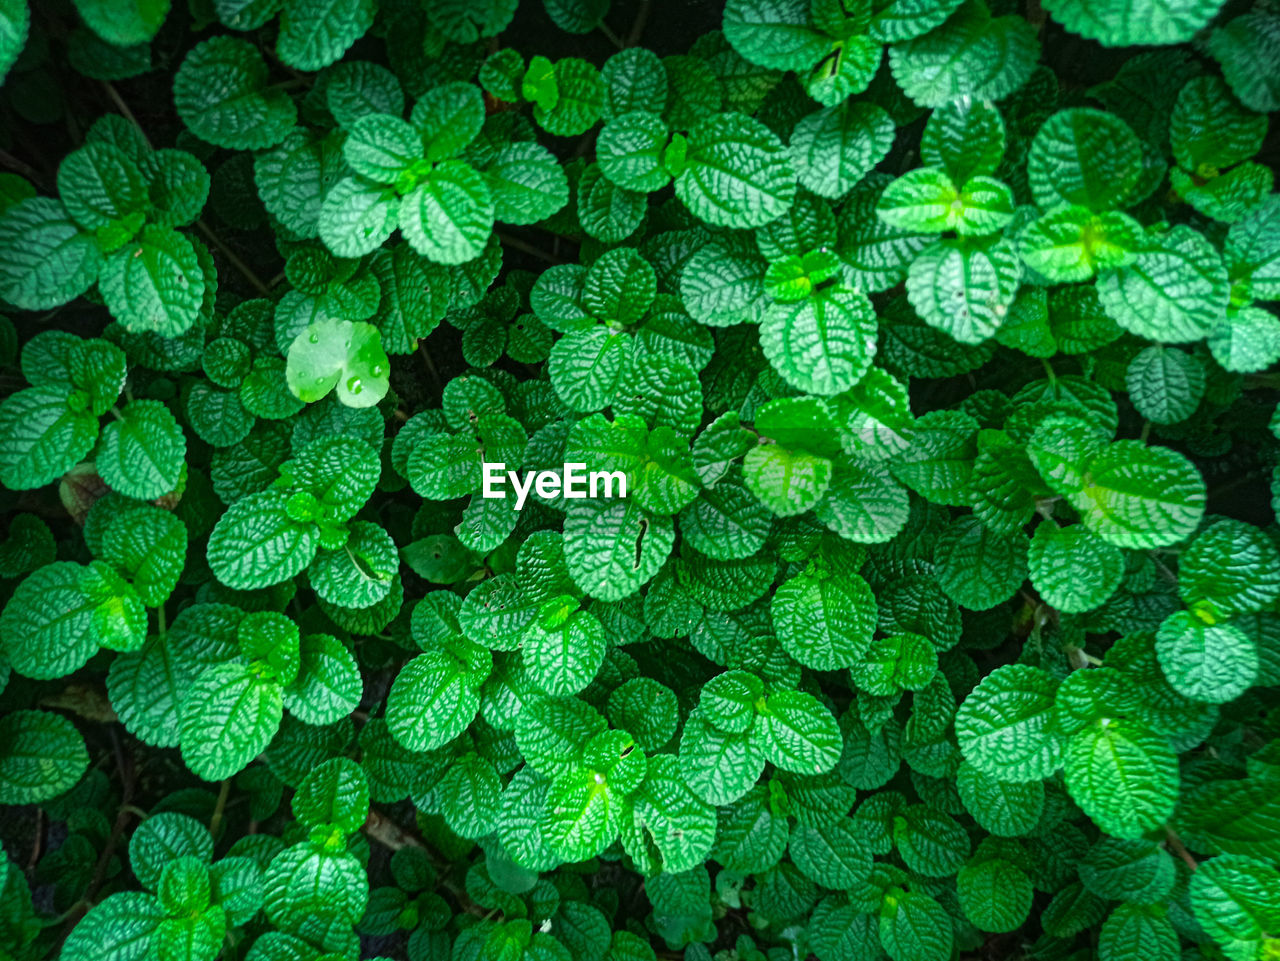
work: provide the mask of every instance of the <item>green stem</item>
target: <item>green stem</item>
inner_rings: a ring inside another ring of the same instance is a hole
[[[230,791],[231,783],[230,777],[222,780],[216,804],[209,825],[209,832],[216,839],[219,830],[221,825]]]

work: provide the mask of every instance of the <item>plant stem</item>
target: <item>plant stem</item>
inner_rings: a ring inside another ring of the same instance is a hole
[[[621,50],[625,46],[622,40],[608,25],[602,18],[597,25],[600,31],[616,46]]]
[[[632,47],[638,45],[652,10],[652,0],[641,0],[639,9],[626,40],[626,47]]]
[[[202,219],[196,221],[195,225],[218,251],[235,267],[256,290],[264,296],[270,296],[270,289],[235,253],[228,248],[207,224]]]
[[[426,349],[425,344],[419,342],[419,352],[422,357],[434,384],[437,390],[442,390],[443,386],[437,369],[429,353]]]
[[[216,839],[222,821],[230,791],[231,783],[230,777],[222,780],[215,808],[209,823],[209,832]]]
[[[551,253],[507,233],[498,232],[500,242],[523,252],[552,264],[563,264],[563,260]]]
[[[5,150],[0,150],[0,163],[23,176],[38,185],[42,184],[43,179],[39,172],[29,165],[15,157]]]
[[[1198,871],[1198,863],[1172,828],[1167,825],[1165,827],[1168,847],[1176,853],[1189,867],[1192,872]]]
[[[131,803],[136,781],[135,771],[132,762],[124,753],[116,730],[112,725],[110,734],[121,780],[121,802],[111,832],[95,866],[89,882],[82,897],[69,913],[64,927],[58,940],[58,948],[51,953],[56,956],[59,952],[61,945],[93,904],[97,895],[107,880],[107,871],[113,856],[123,836],[130,817],[136,809]]]
[[[116,89],[109,81],[103,81],[103,85],[108,95],[124,117],[129,120],[142,135],[148,146],[154,150],[154,145],[130,108]]]

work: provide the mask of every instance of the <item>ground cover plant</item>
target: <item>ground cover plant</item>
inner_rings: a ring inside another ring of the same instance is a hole
[[[842,961],[1275,959],[1280,956],[1280,393],[1280,208],[1270,114],[1280,106],[1280,9],[1271,0],[524,0],[0,0],[0,957],[14,961],[355,961]],[[595,496],[563,496],[563,465],[599,474]]]

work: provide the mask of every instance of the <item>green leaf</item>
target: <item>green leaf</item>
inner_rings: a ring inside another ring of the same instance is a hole
[[[747,452],[743,465],[745,485],[760,502],[775,514],[785,517],[804,513],[821,501],[831,482],[832,464],[829,459],[776,444],[755,446]]]
[[[1144,905],[1122,904],[1114,909],[1099,932],[1098,954],[1101,961],[1136,961],[1147,958],[1172,960],[1180,956],[1177,931],[1162,911]]]
[[[945,104],[932,111],[921,138],[921,160],[925,165],[943,168],[953,183],[964,183],[974,176],[991,176],[995,174],[1005,151],[1006,141],[1006,126],[999,109],[986,102],[965,100]]]
[[[679,873],[697,867],[706,859],[716,838],[717,819],[715,809],[692,792],[685,782],[678,759],[671,755],[658,755],[649,759],[647,776],[641,788],[631,799],[633,814],[631,821],[623,823],[622,842],[629,854],[640,864],[640,853],[651,841],[661,859],[661,868],[668,873]]]
[[[659,570],[669,554],[674,541],[674,528],[669,518],[648,513],[629,500],[602,501],[576,501],[569,506],[564,527],[565,554],[569,572],[578,586],[589,595],[604,601],[616,601],[633,594]]]
[[[367,777],[358,764],[349,759],[340,757],[330,759],[309,772],[298,787],[292,801],[292,809],[295,817],[304,827],[333,826],[348,834],[356,833],[364,823],[369,813],[369,790]]]
[[[795,864],[805,875],[823,887],[848,890],[869,881],[872,864],[871,849],[862,833],[851,818],[841,817],[828,824],[810,826],[797,824],[791,834],[788,849]]]
[[[597,142],[597,156],[602,175],[621,188],[648,193],[661,189],[670,181],[671,176],[663,165],[663,154],[668,141],[668,129],[660,117],[646,111],[638,110],[613,117],[603,128]]]
[[[1161,624],[1157,634],[1156,649],[1162,671],[1172,687],[1179,693],[1193,700],[1212,703],[1225,703],[1239,696],[1256,682],[1258,671],[1258,653],[1256,645],[1243,631],[1229,623],[1207,623],[1194,611],[1180,611],[1168,616]]]
[[[1170,119],[1170,136],[1176,162],[1187,171],[1229,167],[1252,157],[1261,149],[1267,128],[1266,118],[1241,107],[1222,80],[1207,76],[1193,79],[1182,88]]]
[[[1045,807],[1045,786],[1038,780],[1023,782],[1004,781],[982,771],[970,761],[966,760],[960,766],[957,779],[958,793],[965,808],[982,828],[999,837],[1014,837],[1032,833],[1039,822]]]
[[[882,543],[892,540],[906,524],[909,514],[909,500],[907,490],[900,486],[885,467],[862,464],[852,459],[839,461],[830,487],[815,509],[817,517],[829,528],[845,539],[863,543]]]
[[[46,679],[64,676],[81,667],[102,646],[124,651],[139,649],[145,639],[148,618],[135,590],[106,564],[94,561],[86,566],[69,562],[56,562],[42,567],[20,583],[0,614],[4,657],[15,670],[29,678]]]
[[[24,805],[43,802],[55,797],[74,786],[88,768],[88,755],[83,739],[72,723],[61,715],[35,710],[18,710],[7,714],[0,722],[0,796],[0,802],[9,805]]]
[[[525,78],[525,97],[536,100],[533,112],[535,121],[549,133],[559,136],[578,136],[594,125],[602,113],[604,104],[604,86],[597,69],[587,61],[571,57],[561,59],[553,65],[547,64],[553,76],[554,105],[546,106],[546,101],[529,96],[530,75],[537,73],[534,67],[547,58],[534,57]]]
[[[1114,212],[1093,213],[1082,207],[1075,206],[1057,209],[1028,223],[1018,234],[1019,255],[1030,268],[1052,282],[1063,283],[1087,280],[1097,272],[1127,266],[1135,260],[1135,252],[1146,245],[1140,226],[1126,215]]]
[[[207,864],[213,857],[214,842],[205,825],[188,815],[176,812],[159,812],[140,824],[131,837],[128,846],[129,863],[139,881],[150,890],[157,890],[167,865],[179,859],[190,859]]]
[[[279,727],[283,710],[280,686],[272,681],[259,679],[240,663],[227,662],[206,667],[183,694],[179,727],[180,745],[184,762],[193,773],[208,781],[217,781],[231,776],[244,768],[265,749]]]
[[[1065,742],[1058,730],[1054,710],[1055,681],[1047,672],[1029,665],[1004,665],[991,672],[961,704],[955,718],[956,735],[965,759],[981,772],[1001,780],[1019,782],[1042,780],[1052,774],[1062,762]]]
[[[354,408],[372,407],[382,400],[389,388],[389,364],[377,327],[363,322],[321,320],[310,325],[294,339],[289,349],[285,374],[289,389],[294,396],[308,403],[319,401],[336,387],[336,396],[343,405]]]
[[[1264,861],[1243,855],[1221,855],[1203,864],[1189,880],[1189,899],[1192,916],[1207,935],[1237,957],[1263,957],[1270,937],[1280,919],[1276,906],[1280,890],[1280,872]]]
[[[795,195],[796,177],[782,142],[760,122],[740,114],[718,114],[705,119],[690,131],[683,167],[676,175],[675,185],[676,195],[696,216],[712,225],[746,228],[759,226],[780,217],[790,206]]]
[[[353,122],[343,146],[343,154],[348,164],[357,175],[382,183],[393,183],[417,161],[422,157],[422,140],[417,130],[398,116],[379,113],[369,113],[361,116]]]
[[[1069,4],[1063,0],[1051,0],[1045,5],[1047,11],[1068,30],[1108,46],[1172,44],[1186,42],[1210,20],[1222,5],[1222,0],[1083,0]]]
[[[1038,525],[1029,546],[1028,559],[1032,584],[1047,604],[1056,609],[1070,613],[1080,613],[1097,608],[1113,595],[1120,584],[1125,570],[1124,556],[1120,550],[1092,533],[1083,525],[1060,527],[1051,520],[1045,520]]]
[[[1068,493],[1067,498],[1079,513],[1086,527],[1106,541],[1121,548],[1146,549],[1169,546],[1189,536],[1196,528],[1204,512],[1205,483],[1194,465],[1181,454],[1164,447],[1147,447],[1136,441],[1119,441],[1108,445],[1087,461],[1082,489]]]
[[[25,46],[30,24],[30,14],[26,0],[8,0],[0,9],[0,83],[4,80],[9,70]]]
[[[1125,375],[1126,386],[1135,408],[1147,419],[1158,424],[1169,424],[1183,421],[1192,416],[1202,400],[1205,390],[1205,369],[1199,359],[1177,349],[1153,345],[1142,350],[1130,362]]]
[[[406,238],[415,250],[431,261],[448,265],[462,264],[481,255],[492,231],[494,218],[494,200],[484,178],[468,165],[460,161],[445,161],[436,165],[423,181],[403,199],[400,211],[400,224]]]
[[[866,581],[853,573],[804,572],[784,581],[777,589],[770,606],[774,629],[784,649],[801,664],[820,670],[833,670],[852,666],[862,658],[869,648],[876,623],[877,609],[875,598]]]
[[[392,190],[357,177],[345,177],[324,195],[323,202],[316,215],[316,230],[325,244],[336,256],[350,258],[360,257],[377,250],[398,226],[401,208],[400,201]]]
[[[68,472],[92,449],[98,434],[97,418],[83,407],[85,398],[68,397],[65,388],[34,387],[21,390],[0,402],[0,480],[10,489],[21,490],[38,488]]]
[[[1194,538],[1180,559],[1178,573],[1179,594],[1187,604],[1204,610],[1211,619],[1263,610],[1270,606],[1280,594],[1280,552],[1266,534],[1255,526],[1231,519],[1218,519]]]
[[[90,142],[66,156],[58,167],[57,182],[59,197],[73,219],[88,230],[97,230],[114,224],[127,235],[135,232],[148,208],[148,186],[138,165],[121,149],[103,142]]]
[[[493,199],[495,219],[512,224],[531,224],[546,219],[564,207],[569,199],[569,184],[563,169],[550,151],[540,145],[529,143],[512,143],[502,149],[493,163],[483,170],[483,175]]]
[[[850,101],[808,115],[797,123],[789,141],[789,155],[801,185],[823,197],[835,199],[846,194],[887,155],[893,144],[894,126],[890,114],[878,105]]]
[[[242,590],[265,587],[288,580],[308,566],[314,557],[319,543],[315,523],[295,519],[289,508],[294,502],[289,492],[275,487],[266,491],[247,495],[234,503],[217,522],[209,539],[208,550],[209,563],[216,577],[229,587]]]
[[[1130,127],[1115,115],[1090,108],[1073,108],[1056,113],[1045,122],[1033,139],[1027,161],[1027,176],[1037,204],[1047,212],[1063,205],[1080,206],[1096,211],[1123,206],[1131,199],[1143,167],[1140,143]]]
[[[9,206],[0,216],[0,298],[24,310],[46,310],[71,301],[85,293],[97,278],[103,263],[103,254],[94,234],[83,229],[71,220],[62,204],[50,198],[32,197]]]
[[[1270,68],[1275,58],[1275,40],[1278,24],[1275,14],[1260,8],[1246,13],[1213,30],[1209,37],[1209,51],[1218,62],[1227,81],[1236,97],[1249,108],[1260,113],[1268,113],[1280,109],[1280,89]]]
[[[764,768],[765,760],[759,740],[746,733],[728,733],[717,730],[696,708],[686,721],[679,748],[680,769],[685,781],[694,794],[711,804],[718,805],[728,804],[744,795],[758,779]]]
[[[958,189],[942,167],[923,167],[911,171],[889,184],[880,198],[877,207],[877,215],[890,226],[903,232],[930,233],[954,230],[961,235],[980,235],[994,232],[1008,223],[1013,217],[1013,196],[1003,183],[989,177],[979,176],[969,179]]]
[[[1133,263],[1101,274],[1097,287],[1099,300],[1107,314],[1122,327],[1139,336],[1162,343],[1183,343],[1200,339],[1225,318],[1229,291],[1226,274],[1217,251],[1200,233],[1180,224],[1161,237],[1151,238],[1137,250]]]
[[[1021,17],[1007,16],[992,18],[985,4],[978,0],[968,0],[937,29],[895,45],[890,50],[890,67],[899,86],[918,106],[935,108],[967,96],[977,100],[999,100],[1018,90],[1029,79],[1039,54],[1035,29]]]
[[[394,541],[382,527],[366,521],[355,521],[350,524],[350,535],[343,546],[334,550],[320,549],[308,569],[308,577],[315,592],[328,602],[349,608],[367,608],[386,598],[390,592],[392,581],[399,567],[399,559]]]
[[[284,0],[280,18],[276,49],[282,62],[299,70],[308,71],[318,70],[337,61],[372,25],[377,6],[374,0],[338,0],[322,5],[305,0]]]
[[[148,226],[135,242],[126,245],[109,257],[103,266],[99,280],[101,294],[113,317],[132,333],[154,332],[163,337],[177,337],[192,327],[199,317],[205,293],[205,278],[192,243],[183,235],[169,228]]]
[[[874,697],[892,697],[906,690],[921,690],[927,687],[933,678],[938,666],[936,649],[926,637],[912,633],[903,633],[875,639],[863,659],[850,667],[850,676],[857,687]]]
[[[813,775],[828,772],[840,757],[842,738],[834,717],[814,696],[801,691],[781,690],[767,696],[758,708],[757,722],[750,735],[764,759],[783,770]]]
[[[108,43],[122,47],[146,43],[155,36],[169,11],[169,0],[76,0],[76,8],[87,25],[99,36]]]
[[[153,939],[165,918],[165,914],[155,897],[147,893],[130,891],[112,894],[93,907],[73,929],[62,949],[62,956],[71,961],[90,961],[95,958],[101,958],[105,952],[118,961],[140,961],[154,956]]]
[[[813,26],[809,16],[809,4],[801,0],[729,0],[725,7],[723,25],[725,36],[736,51],[746,60],[769,68],[801,71],[809,69],[827,52],[831,40]]]
[[[316,922],[350,926],[363,916],[368,900],[368,878],[360,862],[353,854],[344,850],[334,851],[303,843],[285,849],[271,860],[264,873],[264,911],[270,921],[278,927],[293,928]]]
[[[1162,824],[1173,810],[1179,793],[1177,759],[1165,738],[1133,722],[1104,717],[1069,739],[1063,764],[1067,789],[1073,800],[1107,833],[1120,838],[1133,838]]]
[[[937,541],[934,554],[935,568],[939,583],[945,593],[959,604],[974,610],[987,610],[1008,599],[1027,578],[1028,539],[1019,530],[1006,535],[992,531],[975,518],[962,518],[944,531]]]
[[[841,393],[857,383],[869,367],[875,351],[876,317],[869,298],[858,291],[836,288],[796,303],[771,305],[760,324],[761,347],[775,369],[794,387],[810,394],[829,395]]]
[[[972,242],[957,239],[941,241],[929,247],[911,263],[907,281],[907,294],[912,307],[926,323],[964,344],[979,344],[989,339],[1003,323],[1014,301],[1022,271],[1020,262],[1012,244],[1004,240],[992,242]]]
[[[884,950],[893,961],[944,961],[951,956],[954,938],[951,918],[936,900],[924,893],[893,888],[885,896],[879,908],[879,937]]]
[[[984,858],[978,857],[966,864],[957,874],[957,892],[961,908],[968,919],[981,930],[993,932],[1006,932],[1015,930],[1025,921],[1031,909],[1033,896],[1032,882],[1016,864],[1002,858]]]
[[[388,694],[387,719],[390,732],[400,744],[412,751],[434,750],[456,737],[472,722],[480,705],[478,686],[483,680],[469,675],[467,663],[442,650],[433,650],[418,656],[402,669]]]
[[[362,678],[354,657],[343,643],[328,634],[310,634],[302,636],[299,651],[300,661],[297,679],[283,690],[283,704],[292,715],[305,723],[316,725],[333,724],[352,713],[359,704],[363,690]]]
[[[204,41],[189,51],[174,79],[174,99],[177,112],[192,133],[215,146],[239,150],[263,149],[281,143],[296,124],[296,108],[285,91],[267,86],[267,67],[259,51],[247,41],[219,35]]]
[[[531,681],[550,696],[565,696],[574,694],[586,687],[597,674],[605,656],[607,644],[605,632],[598,619],[588,611],[565,612],[576,607],[576,601],[565,597],[548,601],[537,619],[528,628],[521,643],[526,670]]]
[[[160,498],[178,487],[186,451],[186,440],[181,428],[167,406],[156,400],[135,400],[124,407],[118,419],[112,421],[103,429],[95,457],[95,464],[104,481],[116,491],[139,500]]]
[[[1208,345],[1215,361],[1226,370],[1235,373],[1251,373],[1265,370],[1280,359],[1280,321],[1270,312],[1258,307],[1247,307],[1237,311],[1229,311],[1226,319],[1219,321],[1209,333]]]

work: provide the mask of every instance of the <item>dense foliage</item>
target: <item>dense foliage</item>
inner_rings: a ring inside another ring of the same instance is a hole
[[[1280,213],[1267,114],[1280,108],[1280,8],[1265,0],[732,0],[720,5],[653,0],[285,0],[0,0],[0,606],[0,956],[11,961],[356,961],[851,961],[1280,958],[1280,414]],[[618,489],[572,499],[520,475],[573,463],[620,476]],[[507,469],[505,499],[482,497],[488,463]]]

